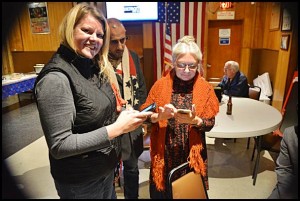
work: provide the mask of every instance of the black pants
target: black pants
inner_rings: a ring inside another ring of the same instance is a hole
[[[123,165],[124,189],[124,195],[125,199],[138,199],[139,193],[139,175],[138,162],[138,158],[136,157],[134,152],[132,152],[129,159],[123,161]]]

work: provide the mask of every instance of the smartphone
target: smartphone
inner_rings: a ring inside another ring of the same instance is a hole
[[[152,104],[146,107],[146,108],[141,111],[141,112],[154,111],[156,108],[156,103],[152,103]]]
[[[189,114],[191,111],[192,110],[186,109],[177,109],[177,112],[183,114]]]

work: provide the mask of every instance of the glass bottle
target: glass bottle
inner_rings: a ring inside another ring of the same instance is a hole
[[[227,110],[226,114],[229,115],[233,114],[232,113],[232,97],[233,96],[229,95],[229,99],[227,103]]]

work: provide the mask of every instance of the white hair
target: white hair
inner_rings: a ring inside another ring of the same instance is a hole
[[[230,68],[234,70],[236,72],[240,71],[239,70],[239,63],[235,61],[228,61],[225,63],[225,67],[230,66]]]
[[[198,46],[195,42],[195,38],[192,36],[184,36],[180,39],[179,39],[177,44],[173,47],[172,54],[172,60],[174,64],[177,61],[178,57],[184,54],[189,53],[193,55],[198,62],[201,62],[202,58],[202,54],[199,47]]]

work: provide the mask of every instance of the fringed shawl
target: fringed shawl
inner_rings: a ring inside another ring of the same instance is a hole
[[[152,128],[151,132],[150,141],[151,144],[150,149],[151,163],[153,179],[157,189],[161,191],[165,190],[165,186],[164,169],[165,165],[164,163],[165,139],[167,124],[168,120],[163,120],[152,124]],[[202,118],[213,118],[219,111],[219,103],[214,91],[213,87],[206,81],[197,73],[195,77],[195,83],[193,89],[193,99],[192,101],[196,108],[196,115]],[[174,69],[167,74],[167,75],[156,82],[151,89],[148,96],[146,101],[141,107],[141,109],[154,102],[156,102],[157,106],[163,106],[166,104],[170,103],[173,85]],[[204,177],[207,171],[203,160],[200,154],[203,147],[203,143],[201,139],[199,129],[191,126],[190,129],[189,141],[190,151],[188,160],[190,167],[194,169],[196,173],[201,173]],[[158,112],[158,107],[157,107],[155,112]]]

